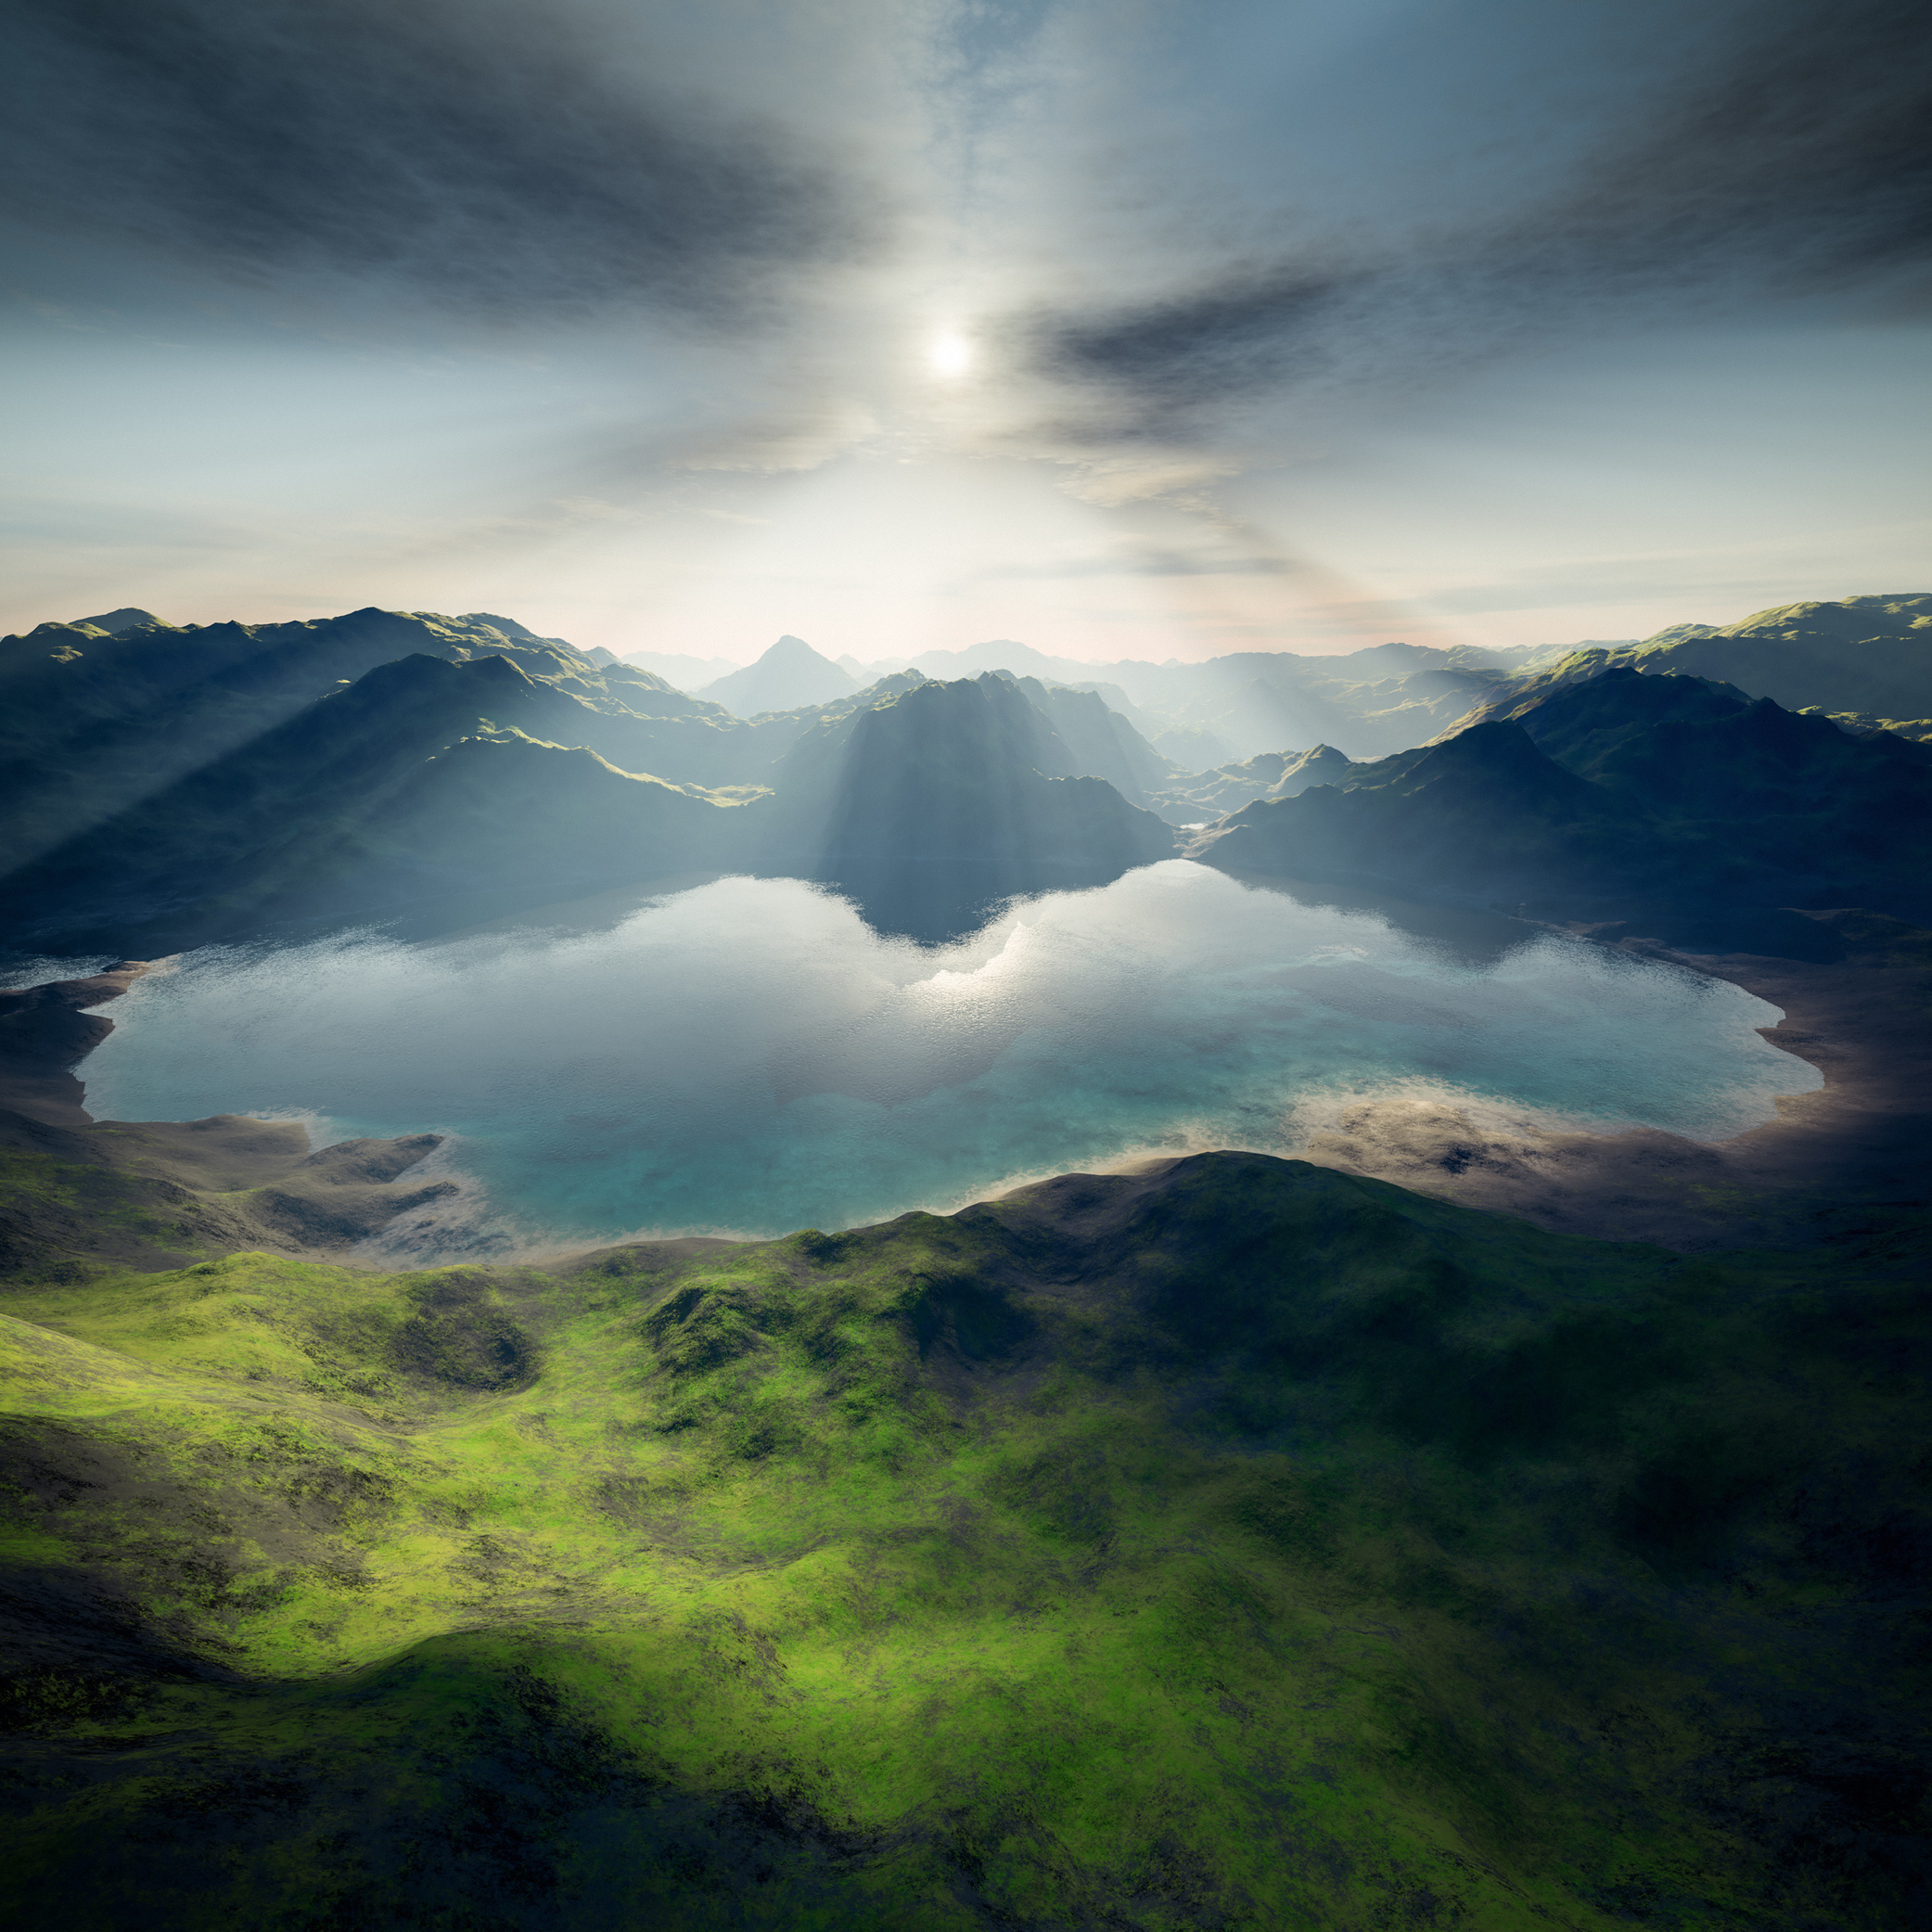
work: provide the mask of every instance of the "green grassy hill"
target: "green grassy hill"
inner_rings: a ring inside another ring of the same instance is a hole
[[[1760,611],[1727,625],[1679,624],[1638,644],[1587,651],[1567,661],[1578,667],[1631,665],[1648,672],[1687,675],[1726,683],[1756,697],[1771,697],[1785,709],[1862,714],[1874,720],[1925,721],[1932,711],[1932,594],[1855,596],[1833,602],[1809,601]]]
[[[1887,1927],[1924,1922],[1924,1658],[1916,1636],[1932,1543],[1923,1253],[1897,1228],[1810,1252],[1701,1258],[1556,1236],[1296,1162],[1224,1154],[1132,1177],[1067,1177],[957,1215],[761,1244],[651,1243],[536,1268],[374,1274],[248,1252],[162,1273],[90,1266],[12,1286],[5,1304],[10,1814],[0,1891],[17,1923],[71,1926],[805,1927]]]

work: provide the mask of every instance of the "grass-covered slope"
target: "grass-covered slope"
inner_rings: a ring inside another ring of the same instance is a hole
[[[1499,682],[1468,714],[1448,726],[1452,732],[1495,717],[1519,717],[1557,689],[1623,670],[1704,682],[1745,698],[1769,697],[1788,711],[1812,710],[1843,719],[1861,733],[1897,724],[1906,737],[1926,738],[1932,710],[1932,595],[1856,596],[1835,602],[1806,602],[1762,611],[1723,627],[1691,623],[1671,626],[1646,640],[1539,654],[1524,663],[1517,677]]]
[[[1932,594],[1859,595],[1834,602],[1809,601],[1768,609],[1724,626],[1680,625],[1609,659],[1634,662],[1648,672],[1672,672],[1731,683],[1756,697],[1770,697],[1787,710],[1816,708],[1912,720],[1932,714]]]
[[[1914,1647],[1931,1534],[1921,1276],[1898,1242],[1710,1260],[1562,1238],[1295,1162],[1208,1155],[1141,1177],[1068,1177],[958,1215],[761,1244],[613,1248],[560,1268],[375,1275],[243,1253],[183,1271],[18,1288],[6,1302],[10,1746],[1,1895],[18,1922],[76,1927],[1247,1926],[1883,1927],[1923,1922],[1923,1652]]]

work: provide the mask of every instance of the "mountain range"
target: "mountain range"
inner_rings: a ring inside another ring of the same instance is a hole
[[[1759,612],[1726,626],[1679,625],[1633,646],[1603,647],[1589,653],[1606,668],[1626,665],[1653,672],[1681,673],[1730,683],[1790,710],[1821,710],[1867,726],[1918,725],[1932,734],[1932,596],[1922,595],[1857,595],[1835,603],[1803,602]]]
[[[826,673],[844,672],[860,685],[909,668],[942,681],[1003,669],[1052,683],[1097,692],[1162,753],[1189,772],[1325,741],[1354,759],[1372,759],[1410,748],[1458,723],[1516,679],[1542,671],[1578,676],[1621,665],[1732,683],[1790,710],[1821,709],[1862,726],[1932,722],[1932,596],[1887,594],[1778,607],[1724,625],[1677,623],[1647,638],[1529,646],[1434,648],[1392,642],[1328,657],[1260,650],[1200,660],[1094,662],[1056,657],[1015,640],[993,640],[958,650],[936,649],[873,664],[813,656]],[[697,661],[639,652],[632,659],[677,684],[677,671],[711,668]],[[702,693],[738,709],[713,674]]]
[[[865,666],[851,657],[829,660],[795,638],[785,638],[750,667],[690,687],[703,697],[727,705],[739,715],[814,700],[789,695],[803,690],[828,697],[909,669],[943,682],[1002,671],[1098,695],[1181,773],[1324,738],[1356,757],[1405,748],[1448,724],[1490,696],[1495,685],[1532,664],[1566,656],[1566,649],[1444,650],[1398,644],[1372,646],[1340,657],[1303,657],[1278,651],[1244,653],[1197,663],[1094,663],[1055,657],[1013,640],[993,640],[961,650],[940,649]],[[629,660],[659,675],[695,661],[639,651]]]
[[[1928,911],[1923,867],[1932,748],[1895,732],[1824,715],[1843,698],[1901,700],[1916,693],[1932,598],[1887,597],[1789,608],[1723,630],[1682,625],[1631,653],[1594,648],[1511,671],[1390,645],[1338,660],[1224,659],[1209,667],[1108,667],[1264,683],[1309,716],[1408,692],[1351,723],[1404,737],[1391,755],[1358,758],[1334,737],[1184,772],[1097,689],[1051,680],[1016,646],[979,646],[1018,660],[942,682],[910,668],[867,687],[746,718],[602,652],[584,653],[504,618],[365,610],[301,624],[178,626],[130,608],[0,641],[0,795],[10,834],[0,910],[16,950],[147,953],[322,921],[525,905],[722,870],[788,872],[845,887],[882,928],[943,939],[1012,895],[1104,880],[1179,850],[1253,878],[1337,879],[1583,923],[1635,918],[1681,936],[1744,929],[1784,906],[1862,905],[1912,919]],[[787,638],[741,675],[740,701],[850,678],[799,640]],[[1684,654],[1715,653],[1748,679],[1753,642],[1767,640],[1766,677],[1815,703],[1800,713],[1758,690],[1689,672]]]
[[[22,841],[0,889],[0,913],[16,945],[156,951],[332,919],[390,915],[429,903],[537,903],[697,872],[780,869],[847,883],[888,928],[944,938],[991,902],[1056,884],[1094,884],[1174,849],[1171,831],[1096,776],[1054,728],[1053,706],[1118,769],[1132,760],[1090,694],[1028,694],[1009,677],[937,685],[909,672],[845,701],[744,722],[637,674],[598,678],[595,666],[557,650],[482,651],[474,624],[454,643],[447,625],[412,616],[388,630],[385,643],[441,642],[439,655],[415,650],[301,704],[318,643],[310,630],[246,656],[246,688],[198,674],[209,654],[197,633],[187,638],[188,667],[161,673],[166,635],[141,629],[160,748],[131,728],[138,691],[99,725],[101,672],[77,691],[81,717],[45,701],[14,714],[19,738],[40,723],[40,766],[104,774],[93,820],[70,832],[51,809],[38,822],[56,835]],[[57,677],[81,656],[63,637],[49,659]],[[370,627],[341,620],[362,649]],[[21,685],[53,682],[34,665]],[[276,666],[277,644],[301,662]],[[1141,747],[1152,776],[1166,769]]]
[[[1578,682],[1552,682],[1513,708],[1428,746],[1350,769],[1327,785],[1247,805],[1198,837],[1193,854],[1223,869],[1261,876],[1357,879],[1413,896],[1461,900],[1565,921],[1648,920],[1684,942],[1763,931],[1775,908],[1861,905],[1918,922],[1932,920],[1932,879],[1922,861],[1932,837],[1932,747],[1884,733],[1854,736],[1823,716],[1798,714],[1712,681],[1623,666]]]

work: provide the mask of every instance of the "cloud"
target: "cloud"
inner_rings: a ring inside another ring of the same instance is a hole
[[[1517,195],[1507,209],[1401,235],[1303,240],[1276,259],[1261,249],[1171,295],[1017,314],[1008,331],[1042,372],[1090,392],[1096,409],[1088,435],[1175,440],[1260,392],[1305,392],[1358,380],[1396,384],[1555,335],[1746,309],[1783,298],[1891,297],[1932,259],[1932,14],[1915,0],[1799,0],[1736,15],[1737,37],[1687,72],[1634,75],[1600,106],[1598,137],[1544,194]],[[1534,183],[1540,159],[1526,141],[1519,176]],[[1467,127],[1471,152],[1503,134]]]
[[[1087,577],[1286,576],[1299,575],[1298,566],[1278,557],[1263,556],[1224,557],[1190,556],[1179,551],[1163,549],[1043,563],[988,567],[971,573],[965,581],[1021,580],[1049,581]]]
[[[671,447],[661,459],[677,468],[775,473],[815,469],[877,435],[879,425],[870,409],[847,399],[802,405],[795,410],[697,433]]]
[[[743,111],[732,119],[679,90],[672,60],[654,85],[640,82],[615,29],[582,6],[534,0],[13,0],[0,27],[0,160],[13,204],[45,225],[105,232],[257,282],[347,276],[436,307],[508,317],[567,315],[627,302],[712,319],[741,310],[773,274],[862,253],[878,225],[876,202],[824,151]]]

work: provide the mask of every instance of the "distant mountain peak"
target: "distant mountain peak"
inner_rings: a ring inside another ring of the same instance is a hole
[[[795,635],[787,633],[777,639],[755,662],[705,685],[696,695],[723,705],[740,717],[751,717],[763,712],[796,710],[856,695],[861,686],[849,672]]]
[[[538,634],[516,621],[490,613],[471,612],[463,615],[458,621],[463,624],[493,627],[506,637],[540,641]]]
[[[103,614],[69,621],[73,628],[88,628],[112,635],[146,625],[160,625],[163,621],[153,613],[140,608],[127,607]]]

